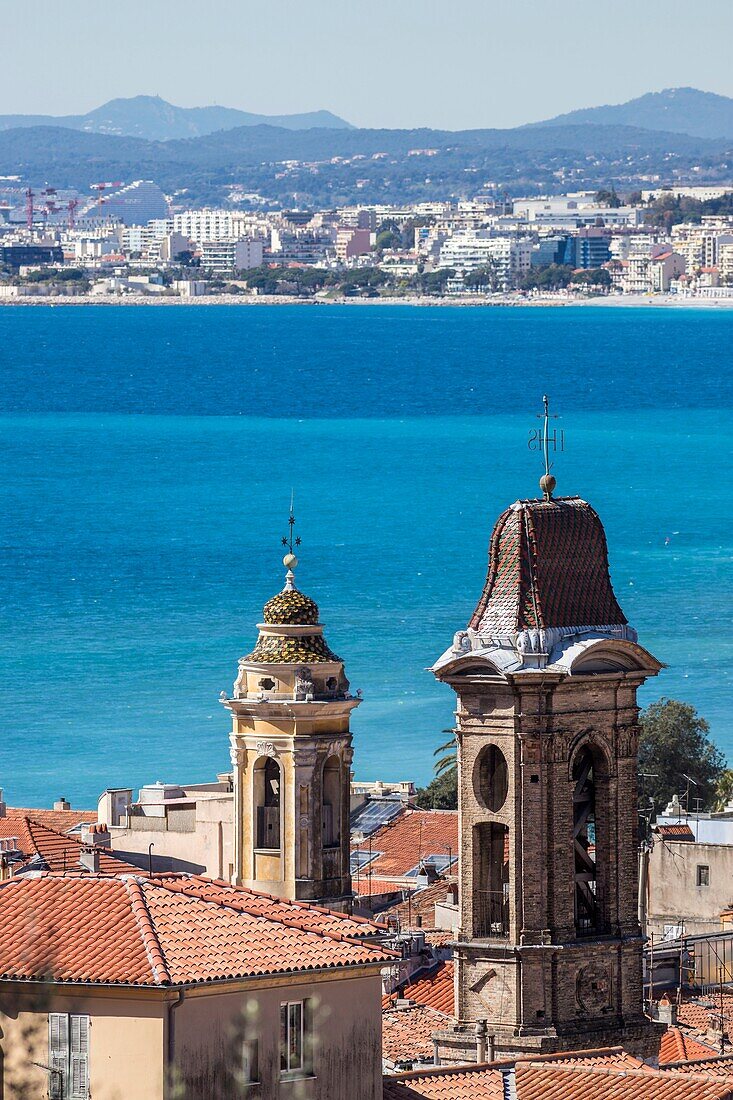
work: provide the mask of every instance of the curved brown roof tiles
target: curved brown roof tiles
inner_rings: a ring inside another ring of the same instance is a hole
[[[498,518],[490,541],[488,574],[482,595],[469,623],[470,628],[496,635],[512,635],[526,629],[599,625],[625,625],[627,621],[615,597],[610,580],[606,536],[599,516],[588,503],[577,497],[517,501]]]

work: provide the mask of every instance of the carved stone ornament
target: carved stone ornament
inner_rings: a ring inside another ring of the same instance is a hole
[[[595,963],[582,968],[578,973],[576,981],[576,997],[579,1008],[589,1016],[597,1015],[611,1007],[611,976],[608,969],[599,964]]]
[[[264,740],[258,740],[256,743],[256,751],[261,756],[277,757],[278,754],[273,742]]]
[[[232,745],[230,748],[230,761],[234,767],[242,767],[245,765],[246,757],[246,749]]]
[[[295,675],[295,694],[298,699],[314,694],[314,683],[311,669],[305,665],[296,670]]]
[[[455,655],[460,655],[471,651],[471,642],[467,631],[463,630],[459,631],[455,632],[453,640],[452,650]]]

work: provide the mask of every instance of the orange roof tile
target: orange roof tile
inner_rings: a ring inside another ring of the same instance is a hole
[[[374,878],[366,875],[358,879],[352,878],[353,893],[361,897],[368,896],[376,896],[384,894],[402,894],[405,888],[402,884],[389,880]]]
[[[500,1070],[487,1065],[454,1070],[444,1067],[415,1071],[384,1078],[383,1095],[384,1100],[410,1100],[414,1097],[427,1097],[436,1100],[504,1100],[503,1074]]]
[[[352,876],[354,883],[367,877],[367,871],[371,871],[374,878],[402,878],[420,862],[421,858],[434,855],[448,856],[447,848],[451,847],[454,859],[458,852],[458,813],[453,810],[421,810],[410,808],[398,817],[373,833],[371,837],[372,851],[381,853],[357,875]],[[363,844],[353,844],[352,848],[365,848]]]
[[[197,983],[296,971],[393,962],[395,955],[363,940],[367,928],[375,934],[378,926],[298,903],[286,902],[196,877],[75,875],[43,872],[37,876],[18,876],[0,886],[0,978],[156,986]]]
[[[408,900],[398,902],[384,910],[382,915],[397,916],[403,929],[433,929],[435,925],[435,903],[446,901],[451,883],[455,884],[457,880],[455,876],[445,876],[428,886],[411,894]]]
[[[382,1045],[383,1057],[393,1064],[420,1061],[432,1060],[433,1052],[432,1036],[434,1032],[444,1029],[452,1023],[452,1018],[424,1005],[413,1005],[408,1007],[398,1008],[391,1006],[382,1011]]]
[[[70,836],[27,818],[23,820],[26,848],[24,852],[26,865],[35,858],[40,858],[47,869],[53,871],[80,870],[80,860],[83,846],[78,836]],[[132,873],[139,874],[145,873],[138,868],[124,860],[108,848],[99,845],[99,873],[110,874]]]
[[[672,824],[664,824],[655,826],[653,831],[664,837],[679,840],[694,840],[694,834],[689,825],[680,823],[678,824],[674,823]]]
[[[718,1053],[710,1045],[705,1045],[676,1027],[669,1027],[663,1035],[660,1043],[659,1062],[660,1066],[670,1063],[708,1059]]]
[[[408,980],[399,986],[399,991],[391,994],[383,999],[383,1008],[388,1007],[398,997],[411,1000],[452,1016],[454,1011],[454,965],[452,961],[440,962],[436,969],[428,975],[420,974],[412,980]]]
[[[522,1056],[477,1066],[441,1067],[413,1071],[384,1078],[383,1100],[409,1100],[413,1097],[427,1097],[436,1100],[503,1100],[505,1075],[510,1077],[519,1064],[530,1062],[533,1068],[550,1072],[573,1066],[576,1073],[581,1069],[592,1070],[600,1066],[608,1067],[619,1078],[630,1071],[643,1075],[656,1073],[619,1047],[546,1055],[533,1058]],[[547,1092],[548,1100],[565,1100],[565,1095]],[[581,1100],[596,1100],[595,1094],[591,1094]],[[658,1100],[672,1100],[672,1098],[662,1097]],[[693,1100],[703,1100],[694,1096]],[[537,1096],[546,1096],[540,1092]]]
[[[25,855],[32,852],[32,841],[27,830],[28,821],[51,828],[60,833],[65,833],[81,824],[91,824],[97,821],[97,811],[57,811],[53,810],[12,808],[8,807],[5,816],[0,817],[0,838],[14,837],[18,839],[20,849]]]
[[[515,1068],[515,1087],[517,1100],[729,1100],[731,1093],[726,1083],[695,1074],[681,1074],[674,1071],[651,1071],[647,1069],[628,1069],[617,1067],[548,1064],[535,1062],[518,1062]]]
[[[678,1063],[670,1067],[676,1072],[685,1073],[692,1073],[707,1076],[723,1077],[733,1080],[733,1054],[728,1054]],[[667,1067],[661,1066],[662,1071]]]

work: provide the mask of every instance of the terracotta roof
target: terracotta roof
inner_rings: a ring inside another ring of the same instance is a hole
[[[518,1062],[515,1068],[515,1086],[517,1100],[729,1100],[731,1093],[728,1085],[702,1076],[678,1073],[674,1071],[656,1072],[645,1069],[574,1065],[554,1065],[546,1063]]]
[[[435,882],[411,895],[409,901],[400,901],[383,910],[383,915],[398,916],[402,929],[412,929],[419,928],[429,930],[434,928],[435,922],[435,902],[444,902],[448,895],[450,885],[457,883],[456,876],[443,876]]]
[[[669,1027],[663,1035],[660,1043],[659,1060],[660,1065],[685,1061],[695,1061],[701,1059],[708,1059],[718,1053],[710,1046],[704,1044],[676,1027]]]
[[[367,878],[370,871],[375,879],[402,878],[419,863],[421,858],[432,855],[440,855],[448,858],[447,847],[450,847],[454,856],[458,853],[458,815],[456,810],[421,810],[409,808],[402,814],[373,833],[371,837],[371,849],[380,854],[357,874],[352,875],[353,882]],[[363,850],[365,845],[354,843],[351,848]]]
[[[588,503],[575,496],[548,501],[538,500],[518,501],[499,517],[490,540],[488,574],[482,595],[469,624],[474,629],[496,635],[513,635],[525,629],[598,625],[624,625],[627,621],[614,595],[610,580],[605,532],[597,513]]]
[[[61,833],[65,833],[82,824],[91,824],[97,822],[97,811],[52,810],[28,808],[8,808],[5,816],[0,817],[0,838],[17,837],[21,851],[26,852],[32,850],[32,842],[27,831],[27,822],[31,821],[55,830]]]
[[[402,893],[407,887],[395,881],[375,878],[369,875],[368,867],[363,869],[363,876],[358,879],[354,876],[352,880],[353,893],[362,896],[373,896],[387,894]],[[392,912],[392,907],[388,907],[384,912]]]
[[[79,870],[83,844],[77,836],[69,836],[30,819],[24,819],[24,841],[27,845],[23,852],[26,866],[35,859],[40,858],[48,871]],[[104,874],[121,874],[126,872],[140,874],[145,873],[115,854],[109,847],[97,846],[99,866],[98,871]]]
[[[673,1064],[670,1068],[677,1072],[727,1078],[733,1081],[733,1053]],[[666,1070],[665,1066],[660,1066],[661,1069]]]
[[[383,1095],[384,1100],[410,1100],[414,1097],[427,1097],[436,1100],[504,1100],[504,1079],[501,1070],[486,1065],[455,1070],[444,1067],[415,1071],[384,1078]]]
[[[694,840],[694,833],[688,824],[664,824],[655,826],[653,831],[664,837],[679,840]]]
[[[529,1061],[527,1055],[516,1059],[508,1059],[478,1066],[440,1067],[412,1071],[384,1078],[383,1100],[409,1100],[413,1097],[427,1097],[436,1100],[504,1100],[505,1095],[515,1095],[511,1089],[505,1092],[505,1075],[511,1079],[519,1065]],[[591,1071],[601,1066],[608,1067],[608,1072],[618,1078],[631,1071],[643,1075],[654,1073],[619,1047],[588,1051],[581,1051],[570,1054],[553,1054],[531,1059],[532,1068],[546,1072],[549,1080],[553,1072],[573,1067],[572,1072]],[[540,1092],[532,1095],[554,1100],[566,1100],[566,1095],[560,1092]],[[595,1093],[590,1093],[581,1100],[596,1100]],[[599,1094],[610,1099],[613,1093]],[[521,1094],[516,1100],[526,1100]],[[640,1100],[645,1095],[639,1091]]]
[[[0,974],[1,978],[150,986],[197,983],[272,974],[393,962],[394,954],[346,934],[350,931],[361,937],[367,927],[376,932],[376,926],[306,905],[282,901],[197,877],[72,875],[47,872],[34,876],[19,876],[0,886]]]
[[[383,1007],[387,1008],[398,997],[411,1000],[439,1011],[452,1017],[454,1010],[454,964],[450,961],[441,961],[433,972],[427,975],[421,973],[413,980],[409,980],[401,984],[398,991],[383,998]]]
[[[405,1008],[388,1007],[382,1011],[382,1044],[383,1058],[394,1064],[410,1062],[432,1060],[433,1054],[432,1036],[434,1032],[444,1029],[452,1022],[452,1018],[424,1005],[413,1005]]]

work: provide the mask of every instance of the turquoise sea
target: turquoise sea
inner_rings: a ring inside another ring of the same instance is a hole
[[[354,716],[357,777],[429,779],[433,752],[452,719],[452,695],[424,670],[466,623],[484,580],[488,539],[496,515],[517,497],[536,495],[540,460],[526,445],[545,390],[562,418],[567,450],[556,458],[558,492],[582,495],[596,506],[606,526],[615,590],[641,641],[670,667],[644,690],[644,702],[666,695],[691,701],[709,721],[715,739],[733,759],[732,639],[733,561],[731,426],[733,406],[733,313],[700,310],[213,306],[196,308],[42,307],[0,309],[0,782],[11,805],[46,805],[62,794],[78,806],[92,806],[104,786],[210,778],[228,766],[228,722],[216,698],[234,680],[237,658],[252,646],[263,602],[283,585],[280,538],[286,531],[291,486],[302,543],[298,584],[318,601],[330,645],[344,657],[353,688],[363,688],[364,702]]]

